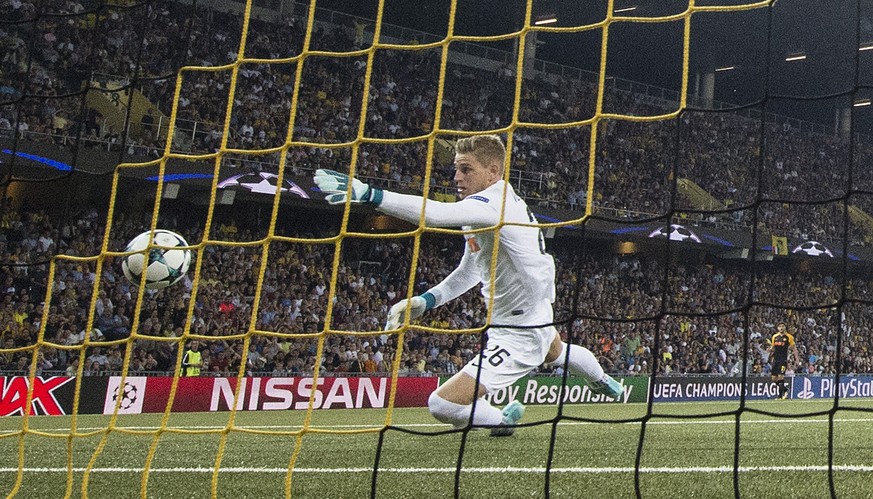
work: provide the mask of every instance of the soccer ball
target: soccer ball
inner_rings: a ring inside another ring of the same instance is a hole
[[[153,232],[147,231],[133,238],[125,248],[125,252],[137,252],[124,257],[122,264],[122,270],[125,276],[129,281],[138,286],[143,282],[147,289],[162,289],[179,281],[189,269],[192,257],[191,251],[187,249],[173,249],[177,247],[189,246],[184,238],[178,234],[168,230],[158,229]],[[148,252],[148,267],[144,268],[146,258],[146,250],[153,237],[153,247]]]
[[[821,257],[819,256],[834,257],[833,253],[829,249],[819,242],[815,241],[806,241],[794,249],[791,253],[802,253],[810,256]]]
[[[683,225],[676,224],[672,224],[669,226],[660,227],[649,234],[649,238],[666,238],[675,241],[685,241],[697,243],[702,243],[701,239],[692,231]]]

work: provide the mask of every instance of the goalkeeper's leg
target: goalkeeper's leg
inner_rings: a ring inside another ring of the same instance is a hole
[[[512,435],[515,431],[515,427],[524,414],[524,406],[518,400],[513,400],[504,407],[502,411],[491,405],[484,397],[488,391],[484,386],[475,384],[477,379],[462,371],[453,376],[428,397],[427,405],[433,417],[456,428],[462,428],[470,424],[471,414],[473,426],[491,426],[491,436],[502,437]],[[481,374],[484,379],[493,379],[493,372],[487,370]]]
[[[549,363],[558,363],[565,366],[571,373],[582,376],[586,380],[593,391],[617,399],[623,392],[623,386],[605,372],[591,351],[581,346],[566,344],[556,334],[546,360]]]
[[[466,426],[470,421],[474,397],[477,398],[473,415],[472,423],[476,426],[484,425],[489,426],[502,424],[503,416],[501,411],[491,405],[483,397],[486,391],[480,385],[477,390],[475,379],[460,371],[450,379],[437,390],[430,395],[428,405],[431,414],[438,420],[458,428]]]
[[[491,436],[501,437],[513,435],[517,424],[524,414],[524,405],[516,400],[512,401],[504,407],[502,411],[495,408],[482,396],[484,389],[477,390],[479,397],[475,402],[465,403],[457,403],[469,401],[468,395],[473,393],[475,380],[467,374],[462,372],[457,374],[438,390],[432,393],[428,401],[429,410],[436,419],[452,425],[457,429],[467,426],[470,422],[472,413],[472,426],[491,426]],[[457,401],[446,400],[440,393],[441,390],[449,397],[455,397]]]
[[[430,413],[438,420],[444,423],[450,424],[456,428],[461,428],[466,426],[470,421],[470,415],[473,408],[473,404],[460,404],[448,401],[439,396],[436,391],[430,395],[428,402]],[[502,411],[492,406],[483,398],[476,402],[475,412],[473,415],[473,425],[478,426],[482,425],[489,426],[493,426],[501,424],[503,417]]]

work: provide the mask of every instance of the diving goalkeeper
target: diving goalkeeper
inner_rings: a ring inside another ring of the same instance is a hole
[[[515,399],[500,411],[481,397],[510,385],[544,363],[560,362],[587,381],[594,392],[617,399],[623,392],[623,386],[604,372],[592,352],[581,346],[564,344],[552,323],[555,294],[555,265],[552,256],[546,253],[543,235],[536,226],[507,225],[497,228],[503,210],[503,222],[537,224],[536,219],[526,204],[502,178],[506,151],[502,141],[497,135],[479,135],[457,140],[454,178],[460,200],[454,204],[427,200],[424,221],[429,227],[461,227],[465,230],[495,227],[489,231],[465,234],[466,246],[458,267],[441,282],[421,295],[400,301],[390,309],[385,330],[397,330],[408,311],[410,320],[417,319],[428,310],[440,306],[461,295],[479,283],[487,304],[494,295],[486,348],[429,396],[429,411],[437,420],[460,428],[470,424],[490,428],[493,436],[511,435],[524,412],[524,406]],[[349,176],[338,172],[319,169],[313,178],[331,205],[348,202],[372,204],[383,213],[418,224],[423,204],[422,197],[381,190],[354,179],[349,190]],[[499,240],[496,262],[491,263],[496,236]],[[491,285],[492,267],[494,272],[493,289]]]

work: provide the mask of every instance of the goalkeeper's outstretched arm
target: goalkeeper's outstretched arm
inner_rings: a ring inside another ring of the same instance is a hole
[[[401,194],[372,187],[356,179],[351,179],[351,188],[348,175],[331,170],[318,169],[314,177],[315,183],[325,195],[325,199],[331,204],[342,204],[346,202],[371,205],[380,211],[387,214],[415,224],[420,223],[422,206],[425,207],[425,225],[432,227],[459,227],[464,226],[483,227],[496,226],[500,221],[499,204],[483,202],[474,196],[453,203],[425,200],[420,196]]]
[[[465,251],[460,263],[457,268],[438,284],[421,295],[413,297],[409,300],[404,299],[391,307],[386,324],[385,330],[398,329],[403,322],[406,309],[410,308],[410,321],[421,317],[426,311],[449,302],[467,291],[481,281],[470,256],[469,249],[465,246]]]
[[[463,226],[480,227],[497,226],[500,220],[500,203],[490,203],[488,199],[477,195],[468,196],[456,203],[446,203],[424,199],[420,196],[400,194],[372,187],[343,173],[319,168],[314,177],[314,181],[330,204],[368,204],[376,207],[379,211],[412,223],[419,223],[423,206],[425,225],[433,227],[459,227]],[[458,267],[440,283],[423,294],[397,303],[390,309],[385,330],[397,329],[401,325],[408,309],[411,320],[417,319],[426,311],[454,299],[473,287],[481,280],[468,247],[465,247],[464,255]]]

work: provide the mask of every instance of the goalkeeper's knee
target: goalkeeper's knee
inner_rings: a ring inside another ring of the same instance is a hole
[[[456,427],[463,427],[468,423],[470,414],[470,406],[458,404],[448,401],[439,396],[436,392],[432,392],[428,400],[428,407],[432,416],[438,420],[444,423],[450,424]]]

